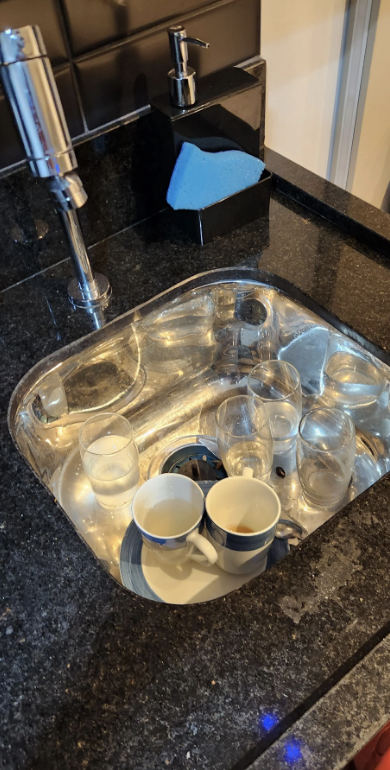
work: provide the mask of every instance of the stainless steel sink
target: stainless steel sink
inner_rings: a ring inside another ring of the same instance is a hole
[[[227,394],[246,392],[247,374],[261,360],[278,357],[294,364],[300,373],[305,411],[317,404],[328,403],[324,383],[324,364],[329,334],[337,328],[344,336],[346,346],[353,344],[356,355],[370,355],[388,382],[378,404],[359,413],[356,463],[353,479],[341,507],[376,481],[390,469],[389,363],[384,354],[328,316],[326,312],[284,280],[255,269],[234,268],[212,271],[195,277],[178,285],[120,317],[104,328],[64,348],[40,362],[20,382],[11,399],[9,417],[10,431],[21,453],[70,519],[82,538],[113,577],[119,580],[119,549],[129,522],[130,512],[115,517],[94,504],[92,491],[82,474],[78,448],[78,432],[83,421],[98,410],[114,410],[127,416],[133,425],[140,454],[142,481],[166,468],[169,457],[183,445],[198,441],[215,450],[215,410]],[[309,510],[303,501],[295,467],[295,451],[291,452],[275,461],[271,482],[280,496],[285,517],[298,520],[310,534],[335,512]]]

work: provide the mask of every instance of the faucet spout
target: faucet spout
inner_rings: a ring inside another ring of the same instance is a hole
[[[82,233],[77,211],[73,209],[69,210],[58,210],[67,242],[70,255],[74,268],[75,276],[71,281],[68,287],[68,294],[71,300],[77,307],[90,308],[92,309],[102,304],[102,298],[108,299],[110,287],[107,278],[99,273],[93,274]]]
[[[51,65],[39,27],[35,26],[26,26],[18,29],[10,29],[0,32],[0,69],[2,81],[13,112],[33,175],[47,179],[63,226],[76,278],[69,284],[68,295],[74,305],[92,310],[107,303],[111,291],[108,279],[98,274],[94,275],[89,260],[77,212],[88,199],[80,178],[75,171],[77,162]]]

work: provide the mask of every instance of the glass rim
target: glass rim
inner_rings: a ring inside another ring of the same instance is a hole
[[[260,431],[262,427],[268,423],[268,427],[270,431],[270,435],[272,439],[272,434],[269,423],[269,419],[264,405],[262,399],[258,396],[254,395],[242,394],[237,394],[239,395],[231,396],[223,401],[219,405],[215,414],[215,418],[218,429],[224,433],[235,438],[241,438],[256,435]],[[247,399],[249,400],[256,399],[261,407],[264,419],[260,426],[254,431],[250,433],[240,434],[233,433],[220,425],[219,416],[220,411],[222,407],[227,401],[231,401],[238,398],[243,399]]]
[[[80,428],[78,436],[80,446],[82,447],[83,451],[88,452],[93,455],[97,455],[102,456],[102,453],[96,452],[90,449],[92,442],[87,446],[82,437],[82,432],[86,425],[95,421],[99,422],[99,418],[117,418],[121,421],[125,420],[131,435],[122,437],[128,438],[125,445],[118,449],[111,451],[104,452],[104,455],[110,456],[114,455],[123,450],[132,442],[134,441],[134,431],[132,426],[128,419],[119,413],[109,412],[103,412],[90,417],[84,422]],[[113,434],[105,434],[109,436]],[[98,439],[94,439],[95,442]]]
[[[259,398],[264,402],[284,401],[291,397],[301,386],[300,376],[298,370],[289,362],[278,359],[270,359],[267,361],[261,362],[254,367],[250,372],[248,376],[247,382],[247,386],[251,393],[255,396]],[[294,388],[287,393],[287,394],[277,398],[267,398],[256,394],[250,384],[250,381],[254,371],[263,367],[265,367],[272,363],[283,364],[293,371],[294,375],[297,379],[297,382]]]
[[[336,407],[328,407],[325,406],[321,407],[317,407],[307,412],[300,420],[298,428],[298,439],[308,446],[313,450],[326,454],[338,452],[346,448],[351,441],[356,437],[356,432],[354,423],[349,414]],[[348,440],[335,449],[321,449],[302,436],[301,429],[303,424],[307,417],[319,411],[337,413],[347,420],[351,429],[351,434]]]

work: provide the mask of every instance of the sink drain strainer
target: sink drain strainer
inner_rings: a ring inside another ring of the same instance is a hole
[[[255,326],[263,326],[269,315],[265,303],[254,297],[248,297],[237,303],[235,314],[236,319],[247,324]]]
[[[172,453],[165,461],[162,467],[162,473],[175,473],[186,476],[197,482],[202,481],[217,481],[223,478],[227,475],[219,458],[205,446],[201,444],[185,445]]]
[[[200,485],[205,492],[216,482],[227,476],[218,453],[217,443],[214,438],[206,436],[187,436],[179,439],[163,448],[153,459],[149,468],[148,478],[165,473],[174,473],[187,476]]]

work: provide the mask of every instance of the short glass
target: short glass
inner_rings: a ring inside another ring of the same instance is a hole
[[[79,443],[82,463],[98,502],[103,506],[110,509],[126,505],[132,501],[139,484],[139,454],[134,438],[133,430],[128,420],[120,414],[106,412],[89,418],[82,426],[79,433]]]
[[[273,461],[273,442],[267,413],[260,398],[244,395],[239,395],[228,398],[219,405],[216,415],[218,447],[224,467],[229,476],[241,476],[245,468],[252,468],[254,477],[265,481],[269,479]]]
[[[259,364],[249,373],[247,386],[249,395],[260,397],[264,404],[268,415],[273,441],[274,453],[278,454],[288,451],[293,445],[296,439],[299,424],[302,414],[302,398],[299,372],[288,362],[277,360],[270,360]]]
[[[367,417],[375,410],[387,383],[385,376],[368,352],[356,346],[352,341],[340,334],[331,331],[329,338],[323,374],[323,384],[324,396],[335,405],[341,405],[344,411],[346,408],[356,422]]]
[[[349,415],[336,408],[323,407],[315,409],[307,413],[300,422],[297,443],[297,466],[298,474],[304,495],[307,501],[314,506],[331,508],[339,503],[344,496],[350,483],[354,466],[356,445],[355,438],[355,426]]]

